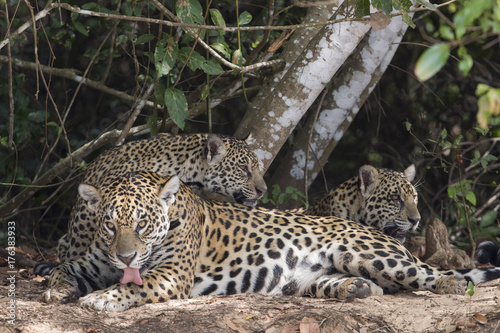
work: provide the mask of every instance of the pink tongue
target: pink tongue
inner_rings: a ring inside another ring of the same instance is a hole
[[[121,280],[120,279],[120,283],[125,284],[129,282],[132,282],[138,285],[143,285],[142,280],[140,276],[140,273],[138,268],[134,268],[128,267],[124,269],[124,274]]]

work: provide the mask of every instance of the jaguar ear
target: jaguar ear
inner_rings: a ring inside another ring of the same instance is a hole
[[[81,183],[78,188],[78,191],[80,195],[86,202],[89,208],[93,211],[97,211],[98,206],[101,200],[101,197],[98,190],[93,186],[86,184]]]
[[[160,189],[159,196],[160,200],[164,201],[167,206],[167,207],[171,205],[175,202],[175,196],[178,191],[180,187],[180,181],[178,176],[173,176],[164,186],[161,190]]]
[[[372,193],[376,186],[376,181],[378,174],[378,173],[377,169],[372,166],[368,165],[363,165],[359,170],[359,185],[362,195],[366,197],[370,195]]]
[[[227,152],[225,145],[222,139],[218,136],[214,134],[209,134],[207,137],[207,160],[209,165],[213,165],[217,164],[226,156]]]
[[[408,181],[412,182],[415,178],[416,174],[416,169],[414,164],[411,164],[408,168],[404,170],[404,173],[408,180]]]
[[[253,141],[254,141],[252,134],[251,132],[250,134],[248,134],[246,138],[243,139],[243,141],[244,141],[248,144],[249,144]]]

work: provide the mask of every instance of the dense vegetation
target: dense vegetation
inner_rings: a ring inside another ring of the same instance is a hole
[[[158,131],[213,132],[233,135],[248,106],[270,73],[281,70],[280,50],[288,29],[233,31],[192,29],[189,34],[177,27],[139,21],[138,17],[176,22],[176,17],[187,23],[226,27],[300,24],[307,8],[288,1],[210,1],[206,3],[195,0],[171,2],[110,0],[94,2],[68,1],[78,11],[63,6],[51,10],[47,15],[11,40],[5,39],[32,20],[35,13],[51,4],[8,1],[3,6],[0,21],[1,35],[7,43],[0,44],[0,183],[0,205],[5,205],[60,161],[92,140],[113,129],[119,129],[130,135],[132,126],[139,126],[150,135]],[[479,1],[482,7],[475,6],[476,1],[452,1],[450,5],[433,11],[416,11],[413,21],[405,19],[416,27],[409,29],[388,70],[335,149],[324,169],[325,178],[319,175],[310,190],[312,198],[353,175],[362,163],[401,170],[412,162],[418,166],[420,202],[424,223],[434,216],[441,217],[450,227],[450,235],[459,242],[469,242],[469,228],[475,237],[500,235],[498,209],[500,205],[500,121],[495,116],[499,111],[500,64],[499,39],[498,4],[492,1]],[[14,220],[18,222],[19,237],[28,242],[37,241],[42,247],[51,246],[64,233],[75,194],[74,187],[85,164],[119,138],[115,137],[71,162],[71,167],[61,169],[18,209],[0,214],[1,221]],[[268,171],[269,179],[276,170],[279,160],[290,146],[287,142]],[[360,1],[355,11],[345,8],[354,17],[365,13],[367,1]],[[220,53],[219,59],[200,45],[204,40]],[[420,57],[420,76],[427,75],[425,82],[419,81],[413,72]],[[247,65],[271,61],[265,66],[250,70]],[[393,8],[380,0],[378,4],[387,14]],[[407,2],[394,2],[407,14]],[[439,46],[423,56],[425,46]],[[85,9],[102,16],[85,15]],[[420,1],[429,8],[436,9],[425,1]],[[121,15],[109,20],[105,15]],[[273,194],[279,198],[280,190]]]

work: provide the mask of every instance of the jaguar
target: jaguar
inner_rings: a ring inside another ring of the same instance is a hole
[[[411,164],[404,172],[398,172],[390,169],[376,168],[370,165],[365,165],[359,168],[358,175],[346,181],[331,191],[316,204],[308,207],[291,210],[294,212],[317,216],[334,216],[353,221],[382,230],[386,234],[404,242],[408,231],[417,229],[421,218],[418,208],[418,196],[415,186],[410,183],[414,180],[416,173],[415,165]]]
[[[204,133],[173,135],[164,133],[147,139],[132,141],[124,145],[107,150],[90,163],[83,176],[83,182],[97,187],[109,185],[109,180],[133,171],[143,171],[154,172],[162,176],[169,176],[176,175],[186,184],[195,190],[200,189],[232,197],[236,202],[246,205],[255,205],[257,201],[267,190],[266,184],[261,174],[259,161],[255,154],[249,148],[245,140],[217,134],[202,134]],[[68,231],[59,241],[57,252],[62,263],[83,256],[93,240],[96,228],[96,215],[88,207],[80,197],[78,197],[70,215]],[[37,265],[35,269],[35,274],[43,276],[49,274],[54,264],[44,262]]]
[[[200,198],[176,176],[163,178],[150,172],[128,173],[98,188],[84,183],[78,187],[81,198],[97,216],[97,234],[85,255],[56,267],[49,278],[49,287],[42,296],[46,302],[78,300],[81,306],[97,310],[122,311],[134,306],[202,295],[228,295],[248,292],[269,295],[288,295],[350,299],[395,292],[405,289],[428,290],[437,293],[464,294],[469,280],[476,284],[500,277],[500,268],[444,270],[427,265],[411,255],[400,242],[377,229],[337,217],[318,217],[271,209],[246,206],[236,203],[211,201]]]

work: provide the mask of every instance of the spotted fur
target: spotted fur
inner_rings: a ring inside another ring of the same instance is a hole
[[[442,270],[427,265],[411,255],[400,242],[376,229],[337,217],[316,217],[230,203],[219,203],[201,199],[175,177],[165,178],[143,172],[128,174],[99,189],[88,185],[80,185],[80,192],[98,217],[98,235],[84,256],[55,268],[50,278],[49,288],[44,294],[45,301],[50,302],[78,298],[80,305],[98,310],[119,311],[143,304],[202,295],[226,295],[249,292],[270,295],[302,295],[347,299],[408,289],[429,290],[436,293],[463,294],[468,280],[476,284],[500,277],[500,269]],[[119,283],[125,269],[140,270],[141,283]]]
[[[111,180],[128,172],[139,171],[154,172],[162,176],[168,176],[177,175],[185,183],[194,189],[202,189],[232,197],[236,202],[247,205],[255,205],[257,201],[268,189],[260,173],[259,161],[254,153],[250,150],[245,141],[222,135],[208,134],[190,134],[178,135],[160,134],[152,138],[130,142],[122,146],[113,148],[98,156],[88,167],[83,177],[83,183],[99,187],[109,185]],[[93,240],[96,227],[95,215],[79,196],[70,216],[68,233],[59,240],[58,255],[61,261],[65,262],[83,256]],[[35,269],[35,273],[42,275],[48,274],[54,265],[47,263],[40,263]]]
[[[415,176],[415,169],[414,165],[409,166],[403,173],[387,169],[376,168],[366,164],[359,169],[359,174],[343,183],[337,188],[332,190],[318,203],[307,208],[301,208],[293,211],[316,216],[335,216],[354,221],[364,225],[374,227],[404,243],[406,231],[417,229],[420,219],[420,215],[417,207],[418,195],[415,187],[411,183]]]

